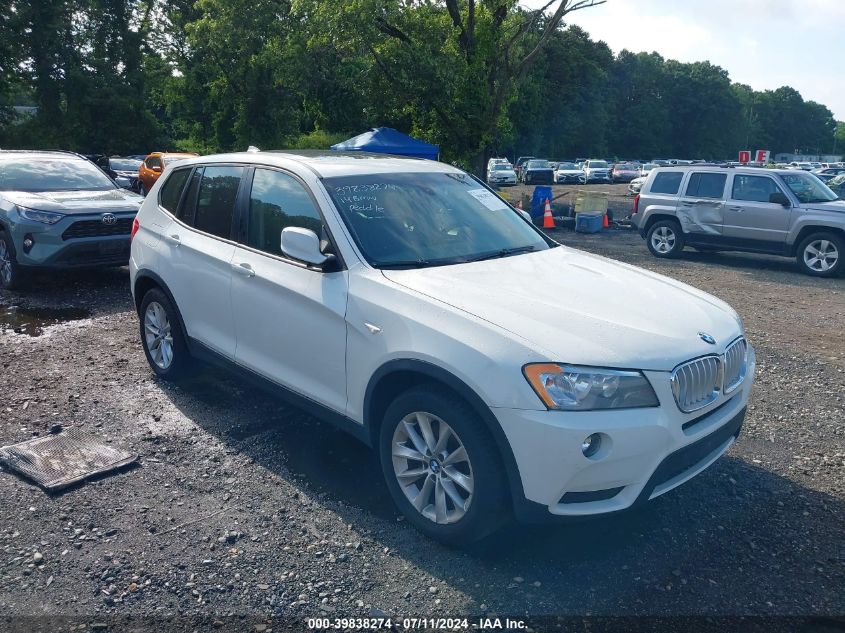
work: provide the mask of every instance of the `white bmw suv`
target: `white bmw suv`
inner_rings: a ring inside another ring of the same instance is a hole
[[[476,178],[439,162],[361,154],[252,152],[187,159],[167,171],[147,196],[134,224],[130,270],[143,347],[152,370],[164,380],[186,377],[200,359],[217,362],[268,386],[300,406],[346,430],[376,450],[391,496],[403,514],[421,531],[444,542],[463,543],[483,537],[513,514],[524,520],[604,514],[647,502],[695,476],[722,455],[741,432],[756,362],[738,315],[722,301],[671,279],[563,246],[546,237]]]

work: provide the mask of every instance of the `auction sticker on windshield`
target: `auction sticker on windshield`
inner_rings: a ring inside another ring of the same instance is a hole
[[[508,207],[506,203],[491,192],[484,189],[474,189],[466,191],[490,210],[506,210]]]

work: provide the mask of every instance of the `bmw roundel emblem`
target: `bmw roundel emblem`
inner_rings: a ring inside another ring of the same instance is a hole
[[[716,340],[710,335],[704,332],[699,332],[698,335],[702,341],[703,341],[708,344],[712,345],[716,345]]]
[[[115,215],[111,213],[106,213],[102,215],[101,220],[103,224],[108,225],[113,225],[116,223],[117,219]]]

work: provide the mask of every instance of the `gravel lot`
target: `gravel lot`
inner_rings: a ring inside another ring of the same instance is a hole
[[[154,380],[141,351],[126,269],[53,277],[25,296],[0,292],[0,320],[13,321],[25,309],[72,309],[91,316],[43,328],[13,323],[0,334],[0,359],[3,379],[0,445],[45,434],[55,422],[92,432],[141,455],[139,466],[51,497],[10,473],[0,473],[0,614],[98,617],[170,614],[249,617],[362,616],[374,613],[426,616],[482,614],[765,615],[843,615],[845,606],[845,280],[815,280],[799,274],[791,260],[751,255],[689,253],[679,262],[652,259],[637,233],[611,230],[591,237],[555,230],[561,242],[664,273],[726,299],[741,313],[759,358],[758,380],[741,440],[708,471],[636,513],[564,526],[515,526],[468,551],[453,551],[426,540],[397,517],[370,452],[351,438],[213,369],[179,389]]]

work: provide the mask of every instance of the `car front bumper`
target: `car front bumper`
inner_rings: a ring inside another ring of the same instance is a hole
[[[55,224],[49,225],[22,219],[14,224],[12,232],[17,260],[21,266],[35,268],[52,268],[56,269],[119,266],[127,265],[130,252],[130,231],[135,212],[115,211],[116,223],[112,225],[102,225],[102,213],[79,215],[68,215]],[[34,241],[30,249],[24,248],[24,240],[28,237]]]
[[[517,181],[515,176],[510,177],[492,177],[488,179],[488,184],[506,184],[515,185]]]
[[[518,471],[525,503],[515,503],[518,514],[520,506],[533,506],[548,517],[581,517],[617,512],[648,501],[687,481],[714,463],[733,443],[739,435],[752,385],[756,366],[754,350],[749,345],[748,370],[742,386],[702,410],[689,414],[682,413],[673,401],[669,372],[645,372],[661,402],[659,407],[635,409],[582,412],[534,411],[500,408],[493,409],[512,450]],[[593,433],[602,433],[602,445],[596,455],[588,458],[581,451],[582,442]]]

